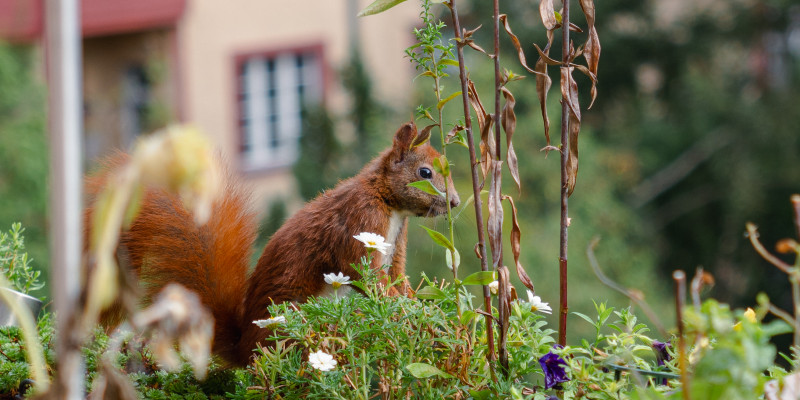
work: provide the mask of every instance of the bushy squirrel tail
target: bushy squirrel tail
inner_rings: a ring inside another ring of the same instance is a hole
[[[118,257],[121,266],[130,268],[138,276],[145,304],[149,302],[167,283],[176,282],[196,293],[215,318],[214,352],[233,364],[240,364],[236,347],[241,336],[243,308],[252,249],[257,234],[256,215],[250,208],[249,194],[234,179],[228,178],[220,198],[214,203],[209,221],[201,226],[196,225],[192,214],[184,206],[179,196],[156,189],[147,190],[143,197],[140,210],[129,228],[121,233]],[[118,155],[106,163],[106,168],[113,168],[123,163],[126,156]],[[87,189],[97,191],[98,182],[89,181]]]

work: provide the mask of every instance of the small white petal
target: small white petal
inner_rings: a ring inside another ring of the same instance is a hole
[[[499,281],[498,281],[494,280],[496,281],[491,282],[488,286],[492,295],[497,295],[499,290]]]
[[[341,271],[337,274],[332,273],[328,274],[323,274],[324,279],[326,283],[333,285],[334,283],[338,283],[340,285],[346,285],[350,284],[350,277],[344,275]]]
[[[252,323],[262,328],[268,328],[277,325],[286,323],[286,319],[283,315],[271,318],[252,321],[254,322]]]
[[[328,371],[334,369],[338,362],[333,358],[333,356],[322,351],[318,351],[310,354],[308,360],[312,367],[318,370],[323,371]]]

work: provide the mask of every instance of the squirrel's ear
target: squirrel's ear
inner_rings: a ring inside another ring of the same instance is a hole
[[[410,150],[417,135],[417,128],[413,121],[401,126],[395,134],[393,141],[392,152],[392,158],[395,162],[399,162],[403,161]]]

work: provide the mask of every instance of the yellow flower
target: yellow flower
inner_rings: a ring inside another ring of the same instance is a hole
[[[756,323],[757,319],[755,311],[751,308],[748,307],[744,313],[743,315],[744,319],[750,322],[751,323]],[[741,321],[735,324],[733,328],[737,331],[741,331]]]

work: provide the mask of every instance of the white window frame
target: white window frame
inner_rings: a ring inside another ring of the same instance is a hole
[[[240,163],[242,170],[248,172],[266,170],[291,166],[297,159],[302,123],[301,112],[304,104],[314,104],[323,102],[325,79],[322,45],[315,45],[262,52],[243,54],[236,57],[236,85],[237,125],[240,142]]]

